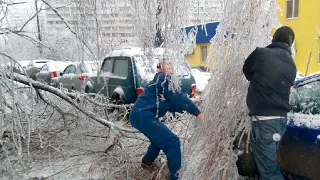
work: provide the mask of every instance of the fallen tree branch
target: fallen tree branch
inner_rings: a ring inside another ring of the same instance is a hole
[[[95,101],[89,97],[87,97],[91,94],[81,94],[66,92],[64,92],[65,94],[74,99],[78,98],[79,96],[82,97],[95,105],[107,108],[129,108],[133,106],[133,104],[126,104],[128,105],[124,104],[122,105],[112,104],[106,104],[100,103]]]
[[[134,133],[138,132],[138,131],[131,129],[122,127],[112,122],[106,120],[96,115],[92,112],[85,109],[75,102],[74,102],[72,98],[58,89],[34,80],[26,78],[26,77],[16,73],[12,73],[14,74],[6,74],[7,79],[8,77],[10,80],[12,75],[13,80],[26,85],[30,86],[30,85],[35,88],[43,90],[51,93],[57,96],[66,101],[80,111],[92,119],[108,127],[117,131],[121,131]]]

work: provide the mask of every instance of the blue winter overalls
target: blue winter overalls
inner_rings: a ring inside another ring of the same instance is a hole
[[[162,123],[160,122],[158,118],[164,116],[168,111],[173,112],[184,110],[191,114],[196,116],[200,114],[199,109],[186,96],[179,92],[174,92],[168,88],[168,83],[170,80],[170,76],[163,73],[157,73],[152,81],[144,91],[138,98],[133,107],[130,113],[130,123],[150,140],[151,144],[150,144],[146,153],[142,160],[144,163],[151,164],[156,159],[159,154],[160,150],[163,150],[167,157],[169,172],[170,170],[170,179],[174,180],[178,179],[177,173],[181,165],[181,155],[180,142],[179,138]]]

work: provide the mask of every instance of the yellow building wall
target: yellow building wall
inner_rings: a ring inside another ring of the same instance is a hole
[[[282,10],[282,15],[280,9],[278,13],[278,18],[281,24],[291,27],[295,33],[295,47],[296,51],[295,58],[295,63],[299,72],[305,74],[307,69],[308,59],[311,50],[311,58],[312,56],[307,74],[315,73],[320,71],[319,55],[320,35],[317,31],[317,25],[320,31],[320,0],[299,0],[298,18],[286,19],[287,5],[287,0],[277,0],[278,3]]]
[[[187,55],[186,54],[186,58],[191,67],[196,66],[206,66],[207,64],[206,62],[202,62],[201,59],[201,46],[207,46],[207,56],[209,55],[210,51],[210,45],[212,44],[208,43],[200,43],[195,45],[197,46],[194,49],[193,54]]]

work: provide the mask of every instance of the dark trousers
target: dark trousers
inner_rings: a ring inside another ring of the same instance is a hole
[[[165,125],[158,120],[160,119],[155,118],[155,114],[150,112],[146,110],[142,111],[138,111],[132,110],[130,114],[130,123],[150,140],[151,144],[150,144],[146,153],[143,158],[143,162],[152,163],[156,159],[159,154],[160,150],[163,150],[167,157],[169,171],[170,173],[170,180],[177,180],[178,178],[176,174],[180,168],[181,164],[181,156],[180,141],[177,135],[176,135],[171,131]]]
[[[286,129],[287,121],[287,117],[282,118],[267,120],[262,120],[252,121],[252,125],[251,146],[256,165],[257,165],[260,176],[262,180],[282,180],[284,179],[281,173],[277,163],[277,153],[279,144],[282,137]]]

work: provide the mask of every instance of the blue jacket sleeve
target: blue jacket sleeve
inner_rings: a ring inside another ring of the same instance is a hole
[[[251,81],[253,74],[254,74],[253,69],[254,61],[254,57],[256,53],[257,49],[255,50],[249,55],[245,61],[244,65],[243,66],[243,72],[245,76],[248,81]]]
[[[171,113],[177,112],[182,113],[184,109],[180,106],[178,106],[176,104],[172,105],[169,109],[169,112],[173,112]]]
[[[177,92],[172,92],[172,91],[168,89],[168,81],[166,81],[162,86],[163,89],[164,87],[164,93],[165,99],[169,100],[172,103],[173,107],[173,108],[169,109],[171,113],[173,109],[174,110],[177,110],[174,112],[178,112],[184,110],[191,114],[195,116],[197,116],[201,113],[199,109],[197,107],[188,97],[184,95],[180,92],[176,91]],[[163,82],[165,79],[165,77],[160,77],[161,81],[159,82]]]

